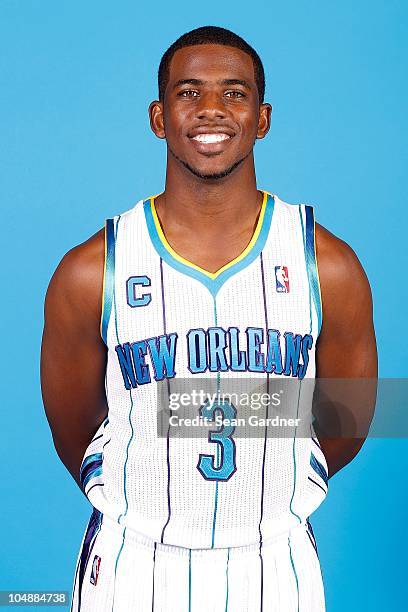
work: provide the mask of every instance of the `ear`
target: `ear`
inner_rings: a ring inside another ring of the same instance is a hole
[[[164,118],[163,113],[163,105],[161,101],[155,100],[150,104],[148,109],[151,129],[158,138],[163,139],[165,138]]]
[[[272,110],[272,105],[268,103],[264,103],[260,105],[260,111],[259,115],[257,135],[257,139],[261,139],[265,137],[270,129]]]

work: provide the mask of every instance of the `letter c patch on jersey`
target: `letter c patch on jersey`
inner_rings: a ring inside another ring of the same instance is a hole
[[[146,306],[150,303],[151,299],[151,293],[142,293],[139,298],[137,295],[137,287],[140,286],[144,287],[151,286],[151,279],[146,276],[132,276],[127,280],[126,287],[127,302],[129,306],[133,308],[136,307]]]

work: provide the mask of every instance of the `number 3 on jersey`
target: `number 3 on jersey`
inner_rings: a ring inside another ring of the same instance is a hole
[[[226,481],[236,472],[236,450],[235,443],[232,437],[235,427],[227,424],[221,426],[215,431],[209,431],[208,440],[216,444],[216,456],[204,454],[200,454],[197,468],[205,479],[209,480]],[[221,412],[222,419],[228,421],[236,418],[236,408],[229,401],[216,402],[210,403],[208,399],[200,408],[199,413],[201,417],[204,417],[213,420],[216,412]]]

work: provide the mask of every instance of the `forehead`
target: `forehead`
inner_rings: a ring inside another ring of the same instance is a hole
[[[217,78],[221,74],[224,79],[241,79],[255,82],[254,68],[251,56],[245,52],[237,48],[216,44],[205,44],[185,47],[176,51],[170,63],[169,72],[169,81],[176,81],[190,78],[208,81],[212,77]]]

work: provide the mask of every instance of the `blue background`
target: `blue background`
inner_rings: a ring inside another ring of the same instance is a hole
[[[179,34],[202,24],[224,25],[246,38],[260,53],[267,75],[267,99],[274,107],[269,137],[256,145],[258,184],[289,202],[314,203],[317,220],[355,248],[372,285],[381,377],[407,376],[407,344],[403,332],[406,327],[407,281],[407,30],[408,4],[403,1],[346,1],[335,3],[308,1],[222,3],[210,0],[195,6],[189,2],[134,2],[2,0],[0,8],[0,195],[2,210],[2,334],[3,338],[0,467],[2,487],[0,589],[71,589],[76,555],[91,508],[55,454],[42,406],[39,381],[39,353],[43,319],[43,299],[49,279],[63,254],[101,228],[105,218],[130,208],[139,198],[161,191],[165,177],[165,145],[151,135],[146,106],[156,95],[156,71],[162,53]],[[313,517],[324,575],[328,612],[406,609],[406,470],[407,440],[372,440],[352,463],[330,481],[330,496]]]

